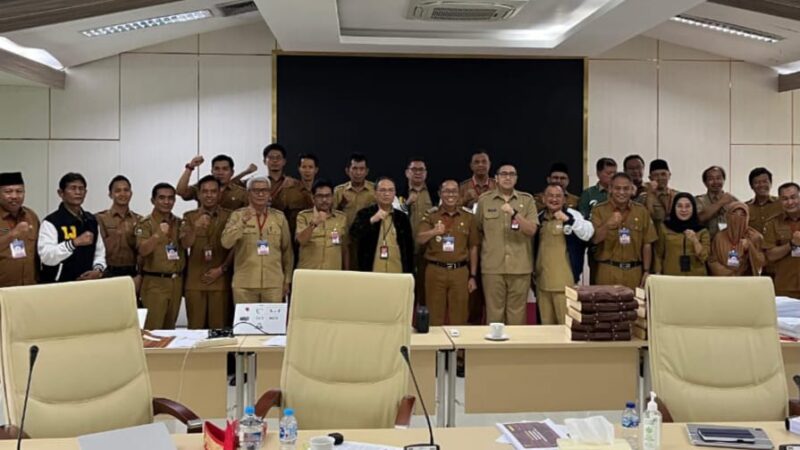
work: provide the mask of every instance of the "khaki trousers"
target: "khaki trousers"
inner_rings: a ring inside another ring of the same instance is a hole
[[[449,325],[466,325],[469,313],[468,304],[469,295],[468,288],[469,272],[466,266],[451,270],[427,262],[425,272],[425,296],[430,315],[430,326],[444,326],[446,314],[449,319]]]
[[[283,302],[283,288],[266,288],[262,289],[240,288],[233,288],[233,298],[235,304],[242,303],[279,303]]]
[[[144,328],[150,330],[161,329],[174,329],[175,327],[180,308],[183,286],[183,277],[171,278],[163,278],[144,275],[142,285],[141,293],[142,305],[148,310]]]
[[[526,307],[527,299],[530,288],[530,274],[482,274],[483,285],[486,302],[487,319],[489,323],[500,322],[510,325],[526,325]]]
[[[564,324],[567,311],[566,297],[564,291],[543,291],[537,289],[536,297],[542,324],[545,325]]]
[[[640,285],[642,276],[642,265],[626,270],[621,269],[618,267],[603,263],[597,263],[598,268],[597,273],[596,284],[601,285],[622,285],[634,289]]]
[[[229,313],[230,305],[230,290],[215,291],[185,290],[186,308],[189,329],[223,328],[231,325],[227,318]]]

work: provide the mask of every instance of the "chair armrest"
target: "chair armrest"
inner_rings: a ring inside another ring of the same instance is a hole
[[[657,397],[656,402],[659,411],[662,415],[662,423],[673,423],[674,421],[669,410],[666,405],[661,399]]]
[[[266,417],[272,407],[280,407],[282,396],[281,390],[277,389],[272,389],[263,394],[256,403],[255,408],[255,414],[259,417]]]
[[[800,416],[800,400],[789,400],[789,415],[792,416]]]
[[[0,427],[0,440],[16,440],[18,437],[19,430],[16,426],[10,425],[4,425]],[[25,439],[30,437],[27,434],[23,432],[22,436],[24,440]]]
[[[153,411],[154,415],[165,414],[169,415],[177,419],[187,426],[187,433],[201,433],[203,428],[203,421],[193,412],[185,406],[177,402],[164,398],[153,398]]]
[[[398,408],[398,410],[395,421],[395,429],[404,429],[409,427],[412,414],[415,402],[415,396],[408,395],[403,397]]]

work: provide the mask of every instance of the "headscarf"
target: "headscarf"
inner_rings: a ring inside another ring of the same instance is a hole
[[[664,225],[673,232],[682,233],[688,229],[697,232],[704,228],[699,222],[696,201],[693,195],[685,192],[677,193],[672,202],[672,206],[667,219],[664,221]],[[692,215],[686,220],[679,219],[676,212],[678,200],[682,198],[686,198],[691,202],[692,208]]]
[[[714,238],[712,248],[717,261],[721,262],[724,265],[728,258],[729,252],[734,249],[738,252],[741,265],[741,270],[749,269],[752,274],[758,274],[761,268],[758,262],[752,252],[745,252],[741,242],[745,238],[749,239],[755,248],[760,248],[762,239],[762,235],[755,229],[749,226],[749,209],[743,202],[732,202],[727,206],[726,219],[727,227],[723,230],[718,232]],[[744,211],[744,217],[734,213],[739,210]]]

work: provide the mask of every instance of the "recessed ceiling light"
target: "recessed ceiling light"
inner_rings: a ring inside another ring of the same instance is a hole
[[[687,15],[678,15],[671,18],[672,21],[695,26],[711,30],[748,38],[769,43],[775,43],[784,39],[784,37],[777,35],[717,20]]]
[[[97,37],[110,35],[124,32],[156,27],[205,19],[213,17],[212,11],[205,9],[175,14],[137,20],[124,23],[83,30],[80,33],[87,37]]]

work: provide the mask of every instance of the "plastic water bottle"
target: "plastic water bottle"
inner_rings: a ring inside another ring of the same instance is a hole
[[[255,415],[254,406],[246,406],[244,415],[239,422],[238,427],[239,448],[243,450],[257,450],[261,448],[264,442],[264,421]]]
[[[622,438],[626,440],[633,450],[637,450],[638,444],[639,416],[637,412],[635,402],[627,402],[621,418],[622,434]]]
[[[647,406],[647,410],[643,412],[642,425],[642,450],[659,450],[661,442],[661,434],[662,416],[658,409],[656,401],[656,394],[651,392],[651,398]]]
[[[292,408],[286,408],[279,424],[279,437],[282,449],[294,448],[298,434],[298,424]]]

